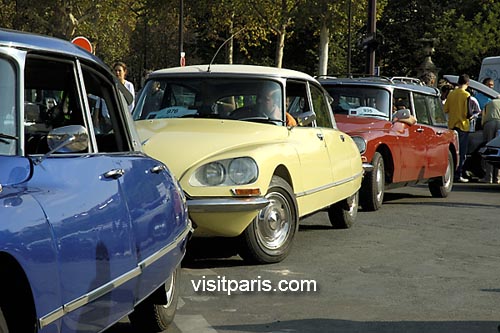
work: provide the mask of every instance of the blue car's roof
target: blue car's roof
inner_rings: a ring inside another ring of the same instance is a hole
[[[23,32],[5,29],[0,29],[0,46],[11,47],[26,50],[33,50],[44,53],[56,53],[76,57],[100,64],[106,68],[108,68],[101,60],[92,54],[68,41],[62,39],[30,33]]]

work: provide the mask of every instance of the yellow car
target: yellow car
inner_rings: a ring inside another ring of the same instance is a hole
[[[159,70],[150,74],[137,100],[133,115],[137,129],[146,153],[164,162],[179,180],[188,200],[188,211],[195,228],[194,236],[241,237],[239,252],[241,257],[251,262],[270,263],[281,261],[288,255],[301,217],[327,208],[332,226],[340,228],[349,228],[356,218],[358,207],[358,194],[363,174],[363,166],[358,148],[348,135],[338,130],[330,107],[329,96],[315,79],[304,73],[283,69],[245,65],[200,65]]]

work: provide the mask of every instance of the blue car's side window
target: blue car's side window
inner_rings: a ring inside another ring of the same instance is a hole
[[[16,79],[14,66],[6,59],[0,58],[0,77],[2,78],[0,81],[0,155],[15,155],[17,150],[17,145],[19,141],[14,138],[18,135],[16,127],[17,119],[17,110],[15,102],[16,90],[15,92]]]
[[[75,67],[73,62],[41,57],[27,57],[25,73],[24,107],[25,111],[24,124],[25,146],[25,155],[46,154],[49,150],[47,135],[51,130],[68,125],[80,125],[85,126],[84,118],[76,84],[76,74]]]
[[[112,83],[99,73],[85,66],[82,66],[83,77],[91,114],[92,120],[98,151],[107,153],[131,151],[130,140],[128,140],[127,129],[123,118],[119,112],[119,106],[117,105]]]

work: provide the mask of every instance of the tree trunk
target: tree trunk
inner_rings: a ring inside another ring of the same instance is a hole
[[[322,26],[320,32],[320,41],[319,62],[318,75],[327,75],[328,73],[328,66],[329,44],[329,29],[327,26],[325,21],[323,21]]]
[[[286,33],[286,26],[287,25],[283,24],[278,34],[278,42],[276,47],[275,64],[277,68],[282,68],[282,62],[284,53],[284,49]]]
[[[227,56],[228,64],[233,64],[234,43],[234,18],[234,11],[231,16],[230,29],[229,27],[230,40],[228,46],[227,52]]]

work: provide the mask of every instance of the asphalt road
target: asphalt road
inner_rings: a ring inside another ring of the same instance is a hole
[[[446,199],[432,199],[426,185],[388,191],[381,210],[374,212],[360,212],[356,224],[349,230],[332,230],[325,212],[303,219],[291,255],[279,264],[249,266],[227,249],[232,245],[220,240],[192,243],[189,260],[185,260],[182,271],[181,296],[175,321],[167,333],[293,332],[390,333],[441,333],[445,332],[462,333],[496,332],[500,319],[500,185],[468,184],[455,184],[452,194]],[[126,321],[108,330],[107,333],[134,333]],[[293,287],[294,291],[264,291],[265,287],[276,289],[282,285]],[[300,291],[300,282],[311,288],[315,282],[316,291]],[[229,285],[241,289],[228,294]]]

